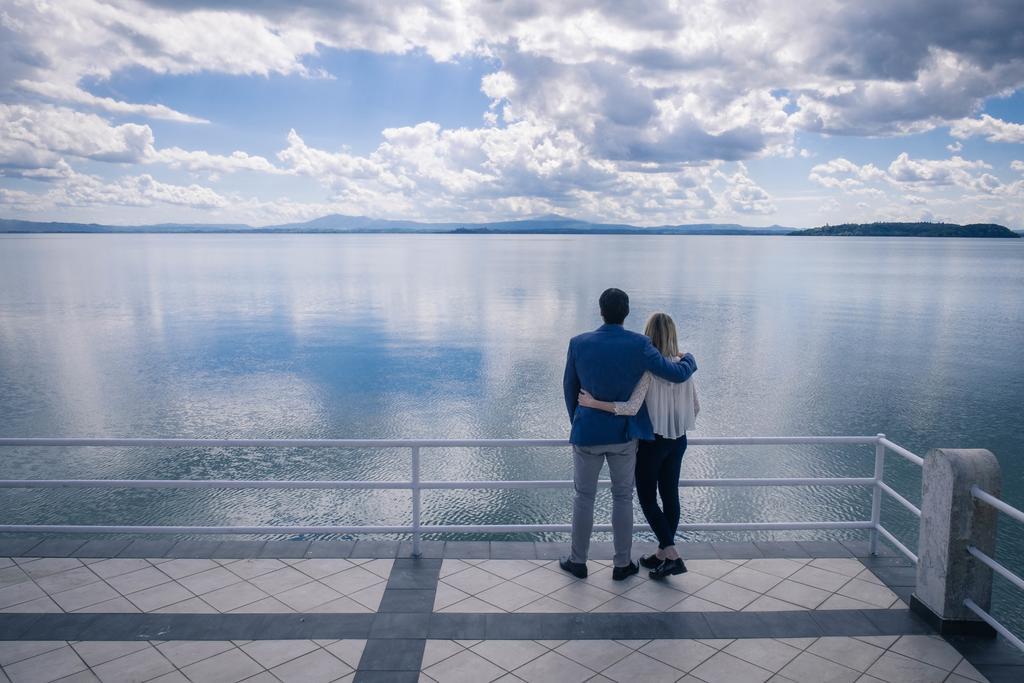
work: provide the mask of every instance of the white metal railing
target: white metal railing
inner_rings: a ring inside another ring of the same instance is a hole
[[[420,455],[423,448],[534,447],[568,447],[568,441],[553,439],[415,439],[160,439],[0,438],[0,447],[173,447],[348,449],[383,448],[409,449],[411,459],[411,480],[399,480],[178,480],[14,479],[0,480],[0,488],[102,488],[253,489],[395,489],[412,491],[411,525],[249,526],[33,525],[0,524],[0,532],[203,534],[319,533],[334,534],[377,533],[411,533],[414,554],[418,554],[423,533],[464,533],[571,532],[570,524],[424,525],[421,521],[421,491],[451,489],[523,489],[572,488],[570,480],[506,481],[434,481],[421,479]],[[755,446],[760,445],[874,445],[877,452],[873,477],[682,479],[680,487],[823,486],[861,486],[873,488],[871,520],[779,522],[716,522],[680,524],[681,530],[708,531],[856,529],[870,530],[872,552],[876,551],[879,534],[916,562],[916,556],[880,525],[880,497],[883,492],[916,511],[913,505],[882,482],[886,448],[911,460],[920,458],[879,436],[695,437],[688,440],[691,445]],[[596,525],[594,530],[609,531],[611,525]],[[605,488],[611,484],[605,479],[598,484]]]
[[[884,457],[884,450],[889,450],[922,467],[925,460],[908,450],[890,441],[880,434],[876,454],[876,473],[877,485],[875,489],[873,503],[878,500],[881,493],[888,495],[917,517],[921,518],[921,510],[882,481],[880,475],[879,463]],[[1024,580],[1002,564],[973,545],[967,547],[968,553],[1019,589],[1024,590]],[[1020,650],[1024,651],[1024,642],[986,611],[970,599],[965,599],[964,605]],[[1024,512],[1010,505],[976,486],[972,486],[971,493],[973,497],[995,508],[1018,522],[1024,523]],[[875,540],[878,535],[888,541],[915,564],[919,561],[916,555],[881,525],[879,517],[875,515],[873,504],[873,520],[877,521],[872,533],[872,542],[871,553],[875,553]]]
[[[1024,579],[984,552],[972,545],[967,548],[968,553],[1007,580],[1018,589],[1024,590]],[[1024,642],[999,622],[991,614],[969,599],[965,599],[964,605],[1019,649],[1024,651]],[[1024,512],[1008,504],[974,485],[971,489],[971,496],[993,507],[1016,521],[1024,523]]]
[[[0,524],[0,532],[82,533],[230,534],[309,533],[342,534],[371,533],[412,535],[413,554],[418,556],[423,533],[469,533],[571,532],[570,524],[423,525],[421,521],[421,494],[422,490],[459,489],[523,489],[572,488],[570,480],[494,481],[434,481],[421,479],[420,455],[423,448],[568,447],[568,441],[555,439],[420,439],[170,439],[0,438],[0,447],[165,447],[347,449],[385,448],[408,449],[411,457],[411,480],[347,480],[178,480],[14,479],[0,480],[0,488],[166,488],[201,489],[396,489],[412,491],[411,525],[311,526],[22,525]],[[761,445],[873,445],[876,453],[872,477],[762,478],[681,479],[680,487],[823,486],[863,486],[872,488],[871,519],[854,521],[765,522],[716,522],[679,524],[682,530],[726,531],[769,530],[862,529],[870,530],[870,552],[876,555],[879,538],[886,540],[916,565],[919,557],[881,524],[881,501],[884,493],[920,519],[921,509],[884,482],[886,452],[892,452],[921,467],[924,459],[879,434],[870,436],[716,437],[689,437],[688,445],[756,446]],[[1018,587],[1024,589],[1024,580],[986,554],[971,545],[967,552]],[[973,601],[965,600],[965,606],[1023,651],[1024,643]],[[975,486],[971,495],[1020,522],[1024,522],[1024,513]],[[596,531],[611,531],[611,525],[594,525]],[[602,479],[599,486],[608,487],[610,482]]]

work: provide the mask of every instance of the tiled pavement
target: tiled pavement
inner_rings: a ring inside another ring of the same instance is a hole
[[[585,681],[729,683],[800,682],[815,681],[908,683],[912,681],[962,683],[987,680],[951,646],[937,636],[913,636],[839,637],[768,639],[711,639],[502,641],[492,640],[472,641],[428,640],[425,648],[421,681],[442,683],[481,682],[576,683]]]
[[[0,641],[0,664],[9,681],[123,682],[130,681],[164,683],[248,681],[252,683],[314,683],[353,680],[366,640],[163,641],[144,641]]]
[[[434,608],[441,612],[676,612],[761,611],[907,608],[904,602],[856,558],[758,558],[754,559],[708,559],[688,561],[688,573],[661,581],[648,580],[645,571],[627,581],[612,581],[610,561],[590,561],[591,572],[586,580],[575,579],[560,569],[556,560],[443,560]]]
[[[14,557],[0,559],[0,612],[17,613],[294,613],[372,613],[378,609],[393,562],[389,559],[287,559],[265,558],[246,559],[152,558],[55,558]]]
[[[659,583],[642,575],[612,583],[606,547],[595,543],[590,578],[581,582],[560,572],[552,559],[565,550],[558,543],[424,543],[424,559],[409,559],[407,545],[384,541],[329,543],[292,542],[28,541],[0,542],[0,603],[0,681],[105,681],[528,681],[617,680],[748,681],[1017,681],[1024,680],[1024,660],[1003,642],[977,638],[940,639],[904,605],[912,589],[913,568],[897,556],[867,558],[863,544],[814,542],[695,544],[685,547],[690,573]]]

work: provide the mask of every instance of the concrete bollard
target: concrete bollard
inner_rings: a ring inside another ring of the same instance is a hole
[[[976,634],[995,635],[992,629],[963,605],[968,597],[985,610],[991,608],[992,570],[969,554],[967,548],[972,545],[990,556],[995,556],[997,510],[971,496],[971,487],[976,486],[996,496],[1000,493],[1000,467],[994,455],[985,449],[933,449],[925,456],[923,468],[921,516],[916,584],[910,607],[943,634]]]

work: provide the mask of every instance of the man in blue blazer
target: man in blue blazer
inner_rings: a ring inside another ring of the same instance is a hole
[[[570,340],[563,382],[564,397],[572,427],[570,437],[574,458],[574,494],[571,555],[559,561],[562,569],[580,578],[588,576],[586,563],[593,525],[593,509],[599,475],[605,461],[609,464],[613,500],[612,521],[614,541],[613,579],[620,580],[638,572],[639,566],[631,560],[634,472],[638,439],[653,440],[654,436],[646,405],[634,416],[622,416],[578,405],[578,397],[581,387],[604,402],[627,401],[645,371],[675,383],[687,381],[696,369],[695,359],[688,353],[679,361],[666,358],[655,348],[648,337],[624,329],[623,323],[629,312],[629,300],[625,292],[611,287],[601,294],[599,305],[604,324],[596,330],[576,336]]]

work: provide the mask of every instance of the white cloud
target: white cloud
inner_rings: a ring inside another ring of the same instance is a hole
[[[147,174],[123,177],[108,183],[99,177],[71,171],[66,175],[50,184],[45,192],[35,193],[16,191],[5,191],[0,197],[0,204],[9,205],[20,210],[32,210],[37,211],[62,207],[89,207],[93,206],[132,207],[146,207],[161,204],[200,209],[219,209],[229,205],[229,200],[209,188],[197,185],[177,185],[159,181]]]
[[[131,163],[143,161],[152,147],[153,135],[148,125],[126,124],[114,126],[101,117],[61,107],[0,104],[0,167],[31,168],[54,166],[62,154],[101,161]]]
[[[138,115],[151,118],[190,123],[209,123],[205,119],[181,113],[164,105],[134,104],[103,97],[99,97],[85,91],[75,85],[19,80],[16,84],[20,89],[44,96],[51,99],[94,107],[111,113],[125,115]]]
[[[327,200],[313,205],[386,215],[491,217],[548,211],[575,211],[591,217],[654,223],[774,211],[774,203],[743,167],[721,164],[769,156],[806,156],[795,140],[804,131],[833,135],[901,135],[947,126],[956,138],[979,136],[994,142],[1018,141],[1024,126],[979,114],[986,98],[1009,94],[1024,85],[1024,18],[1013,0],[966,3],[950,0],[894,0],[884,3],[781,3],[768,0],[650,0],[643,3],[438,0],[400,2],[286,3],[195,0],[85,0],[51,3],[9,0],[0,14],[0,99],[37,110],[0,123],[16,133],[0,137],[0,173],[64,182],[77,159],[161,165],[214,177],[241,171],[310,177],[329,191]],[[492,102],[480,128],[446,129],[430,121],[382,132],[382,143],[368,155],[316,149],[293,132],[277,158],[157,146],[150,127],[137,123],[114,125],[93,114],[38,103],[39,97],[113,115],[198,123],[204,119],[157,102],[128,102],[88,93],[88,85],[129,69],[167,75],[214,73],[244,76],[322,77],[312,61],[324,47],[400,54],[419,50],[442,62],[467,56],[493,58],[496,69],[479,86]],[[992,197],[1006,191],[986,167],[906,157],[882,169],[870,165],[819,163],[809,177],[818,185],[871,198],[902,185],[926,192],[950,186]],[[295,212],[297,203],[263,197],[247,201],[248,210],[272,212],[271,203]]]
[[[1024,125],[1005,121],[991,116],[984,113],[979,119],[962,119],[953,123],[949,132],[953,137],[964,139],[976,136],[980,136],[989,142],[1016,143],[1024,143]]]
[[[1017,171],[1024,172],[1024,161],[1015,160],[1010,163],[1011,169]]]
[[[256,3],[181,0],[44,3],[13,0],[0,20],[9,35],[8,76],[55,97],[117,111],[190,120],[197,118],[155,104],[128,104],[91,96],[79,87],[83,77],[102,78],[132,66],[160,74],[189,74],[203,71],[239,75],[318,75],[305,62],[323,46],[393,53],[421,50],[442,62],[470,54],[499,58],[503,67],[483,80],[482,91],[521,116],[542,115],[550,122],[573,123],[577,136],[608,135],[609,151],[642,156],[743,158],[757,155],[798,128],[837,134],[903,134],[974,115],[985,98],[1019,87],[1024,80],[1024,58],[1016,48],[1023,30],[1019,9],[1012,0],[989,0],[982,10],[963,2],[898,0],[885,3],[781,3],[768,0],[675,2],[651,0],[640,6],[619,3],[447,2]],[[791,117],[783,108],[793,100],[801,108]]]
[[[242,170],[274,174],[288,173],[263,157],[236,151],[228,155],[215,154],[202,150],[185,150],[178,147],[156,149],[152,130],[148,125],[134,124],[115,125],[100,116],[51,105],[0,105],[0,175],[47,179],[60,163],[67,167],[63,157],[74,157],[96,161],[132,164],[163,164],[175,169],[213,174],[231,173]]]
[[[822,186],[846,191],[852,193],[874,193],[863,186],[867,184],[886,179],[886,173],[872,164],[860,166],[847,159],[840,157],[825,163],[814,166],[809,175],[810,180]]]
[[[178,147],[170,147],[150,151],[144,160],[147,163],[162,163],[176,169],[183,169],[193,172],[203,171],[211,174],[230,173],[244,170],[275,174],[287,173],[263,157],[248,154],[241,151],[236,151],[229,155],[216,155],[203,150],[185,150]]]
[[[877,186],[892,186],[919,191],[927,191],[939,187],[950,186],[986,193],[996,192],[1003,185],[1000,180],[986,171],[992,169],[992,165],[980,160],[974,161],[955,156],[949,159],[916,159],[904,152],[896,157],[884,171],[872,164],[858,165],[844,158],[837,158],[812,168],[809,179],[820,185],[852,194],[883,194]]]
[[[1005,181],[993,174],[991,164],[981,160],[968,160],[958,156],[947,159],[931,159],[915,158],[904,152],[900,154],[883,170],[870,164],[860,165],[839,157],[812,169],[810,179],[818,184],[842,191],[841,200],[829,213],[835,215],[849,209],[851,200],[866,195],[872,196],[870,215],[861,216],[866,220],[939,220],[964,223],[981,222],[995,222],[1015,226],[1024,224],[1024,180]],[[1011,162],[1011,169],[1024,171],[1024,162]],[[849,220],[849,215],[843,215],[838,220]]]
[[[888,169],[889,178],[892,182],[928,185],[958,185],[964,187],[973,187],[975,181],[980,181],[981,176],[976,175],[976,171],[992,167],[983,161],[970,161],[958,156],[941,160],[913,159],[904,151],[890,165]]]

